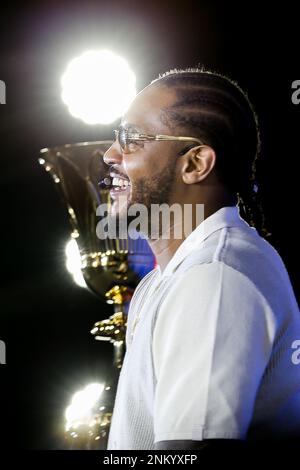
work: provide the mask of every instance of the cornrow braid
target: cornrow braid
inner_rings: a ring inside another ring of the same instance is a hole
[[[247,95],[236,82],[218,73],[206,70],[202,68],[173,69],[160,75],[151,83],[171,88],[175,91],[177,98],[176,104],[162,110],[162,120],[174,130],[180,130],[201,139],[215,150],[217,157],[215,168],[220,181],[236,196],[241,215],[249,224],[255,227],[262,236],[266,237],[271,236],[265,226],[265,219],[258,192],[256,177],[257,160],[260,152],[260,135],[257,117]]]

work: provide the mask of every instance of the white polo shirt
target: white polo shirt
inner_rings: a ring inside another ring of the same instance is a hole
[[[129,311],[126,338],[127,349],[119,381],[107,449],[153,449],[155,442],[166,440],[198,440],[218,438],[236,439],[300,436],[300,366],[292,362],[293,342],[300,339],[300,314],[287,272],[279,255],[274,248],[239,216],[238,207],[222,208],[203,221],[180,246],[162,274],[158,267],[144,278],[135,291]],[[132,328],[137,315],[139,319],[132,338]]]

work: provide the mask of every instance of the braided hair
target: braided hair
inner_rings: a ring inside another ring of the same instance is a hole
[[[250,225],[255,227],[262,236],[266,237],[270,236],[265,226],[265,219],[258,193],[258,187],[256,181],[256,165],[260,150],[260,137],[257,117],[251,104],[246,94],[239,85],[223,75],[200,68],[189,68],[185,69],[175,69],[161,74],[153,83],[171,88],[175,91],[177,98],[176,102],[171,106],[162,110],[162,120],[174,130],[179,128],[190,135],[198,137],[206,144],[212,147],[216,153],[217,157],[215,169],[219,179],[236,199],[241,215]]]

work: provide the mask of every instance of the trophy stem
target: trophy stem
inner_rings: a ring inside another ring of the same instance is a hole
[[[106,293],[107,302],[114,305],[115,313],[107,319],[97,322],[91,331],[96,340],[112,342],[114,347],[114,367],[121,369],[125,352],[125,341],[127,321],[127,317],[125,311],[125,301],[128,296],[128,287],[116,285]]]

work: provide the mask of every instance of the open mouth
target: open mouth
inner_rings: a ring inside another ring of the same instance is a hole
[[[111,189],[118,190],[116,191],[121,191],[126,189],[130,186],[130,182],[129,180],[122,177],[118,177],[114,176],[115,177],[111,177]]]
[[[129,179],[122,175],[122,176],[114,174],[110,174],[110,193],[122,193],[130,189],[131,185]]]
[[[131,187],[131,183],[129,179],[125,176],[114,173],[110,173],[110,175],[106,177],[98,183],[100,188],[103,189],[109,190],[111,197],[115,196],[120,193],[130,192],[129,191]]]

